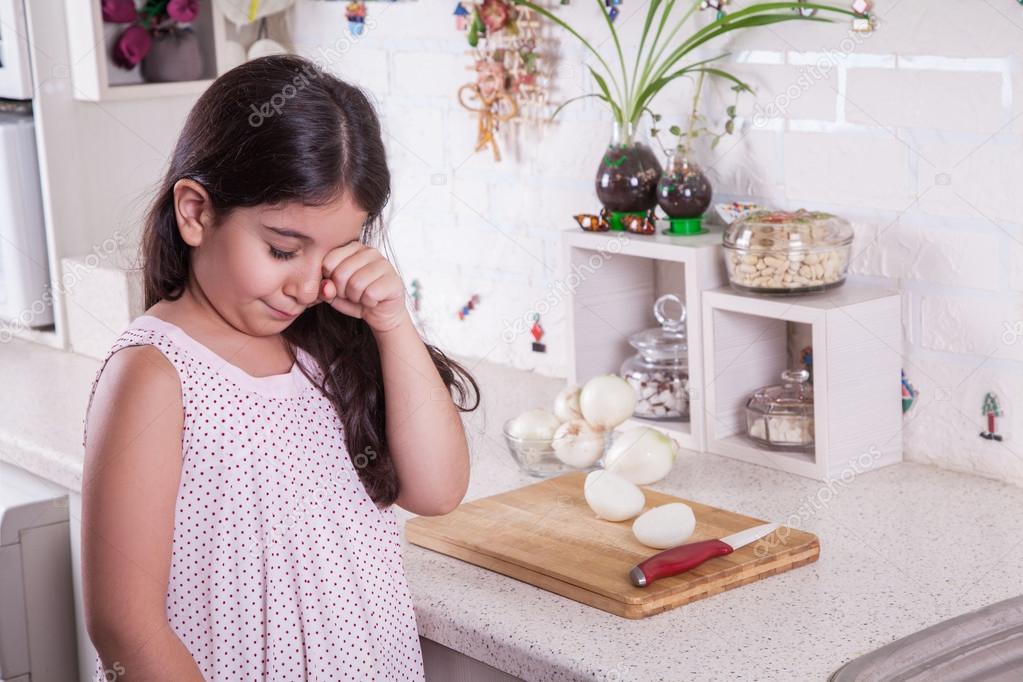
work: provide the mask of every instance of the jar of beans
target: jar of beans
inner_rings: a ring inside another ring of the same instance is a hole
[[[667,294],[657,299],[653,308],[654,316],[661,326],[644,330],[631,335],[627,341],[639,352],[625,360],[619,373],[636,390],[637,398],[634,417],[657,420],[688,421],[690,417],[688,351],[685,320],[686,310],[679,297],[673,294]]]

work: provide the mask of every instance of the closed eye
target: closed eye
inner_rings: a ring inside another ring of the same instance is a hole
[[[281,251],[270,245],[270,252],[273,257],[280,260],[287,260],[295,256],[295,252],[289,252]]]

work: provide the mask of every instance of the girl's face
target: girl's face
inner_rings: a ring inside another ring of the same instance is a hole
[[[332,250],[359,239],[368,214],[350,199],[348,193],[329,204],[313,207],[295,203],[236,208],[211,230],[209,213],[200,219],[197,197],[177,199],[177,186],[175,190],[179,227],[185,241],[192,246],[191,263],[192,275],[203,296],[223,319],[240,331],[259,336],[281,333],[305,309],[320,302],[324,257]],[[206,196],[203,187],[182,189],[183,195],[192,192]],[[196,184],[187,179],[178,183]]]

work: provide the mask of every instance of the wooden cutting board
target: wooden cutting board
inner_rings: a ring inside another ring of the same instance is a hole
[[[587,472],[573,472],[494,496],[461,504],[455,511],[442,516],[409,518],[404,529],[410,542],[517,579],[605,611],[628,618],[642,618],[815,561],[820,552],[816,535],[785,527],[760,540],[723,557],[717,557],[688,572],[659,580],[644,588],[632,586],[627,573],[637,563],[661,551],[641,545],[631,534],[632,520],[618,523],[597,519],[585,501],[582,486]],[[644,488],[647,509],[671,502],[686,502],[695,512],[697,527],[689,542],[722,537],[767,522]]]

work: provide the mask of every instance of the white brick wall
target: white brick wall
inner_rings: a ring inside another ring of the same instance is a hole
[[[787,24],[756,30],[700,51],[701,58],[729,49],[729,67],[758,90],[739,101],[740,131],[703,155],[719,199],[751,199],[790,208],[805,207],[836,211],[854,221],[857,231],[853,271],[903,290],[907,377],[922,391],[919,404],[907,416],[906,450],[910,458],[1023,483],[1023,154],[1023,9],[1013,2],[976,3],[953,0],[875,0],[881,30],[867,36],[849,33],[847,24]],[[424,289],[423,317],[432,339],[452,351],[564,376],[563,306],[548,294],[558,276],[557,228],[568,227],[571,214],[598,209],[591,178],[610,132],[609,117],[593,99],[571,105],[554,124],[512,138],[503,130],[500,140],[504,161],[495,165],[488,150],[475,154],[476,119],[455,102],[456,87],[472,79],[464,36],[454,31],[450,5],[425,2],[369,4],[371,27],[332,66],[339,75],[366,87],[380,104],[394,177],[391,241],[406,279],[420,278]],[[343,3],[299,2],[292,15],[299,50],[311,54],[344,36]],[[565,98],[591,87],[577,44],[556,32],[561,52],[556,93]],[[1006,440],[999,444],[979,438],[981,399],[988,390],[997,391],[1007,415],[998,421]],[[593,2],[551,6],[597,42],[607,36]],[[674,123],[684,116],[691,85],[679,81],[653,107]],[[542,309],[548,353],[531,353],[529,333],[507,334],[537,308]],[[619,23],[627,46],[636,46],[646,3],[626,2]],[[713,85],[705,98],[706,114],[718,123],[732,93]],[[465,321],[456,320],[455,311],[475,292],[482,303]]]

